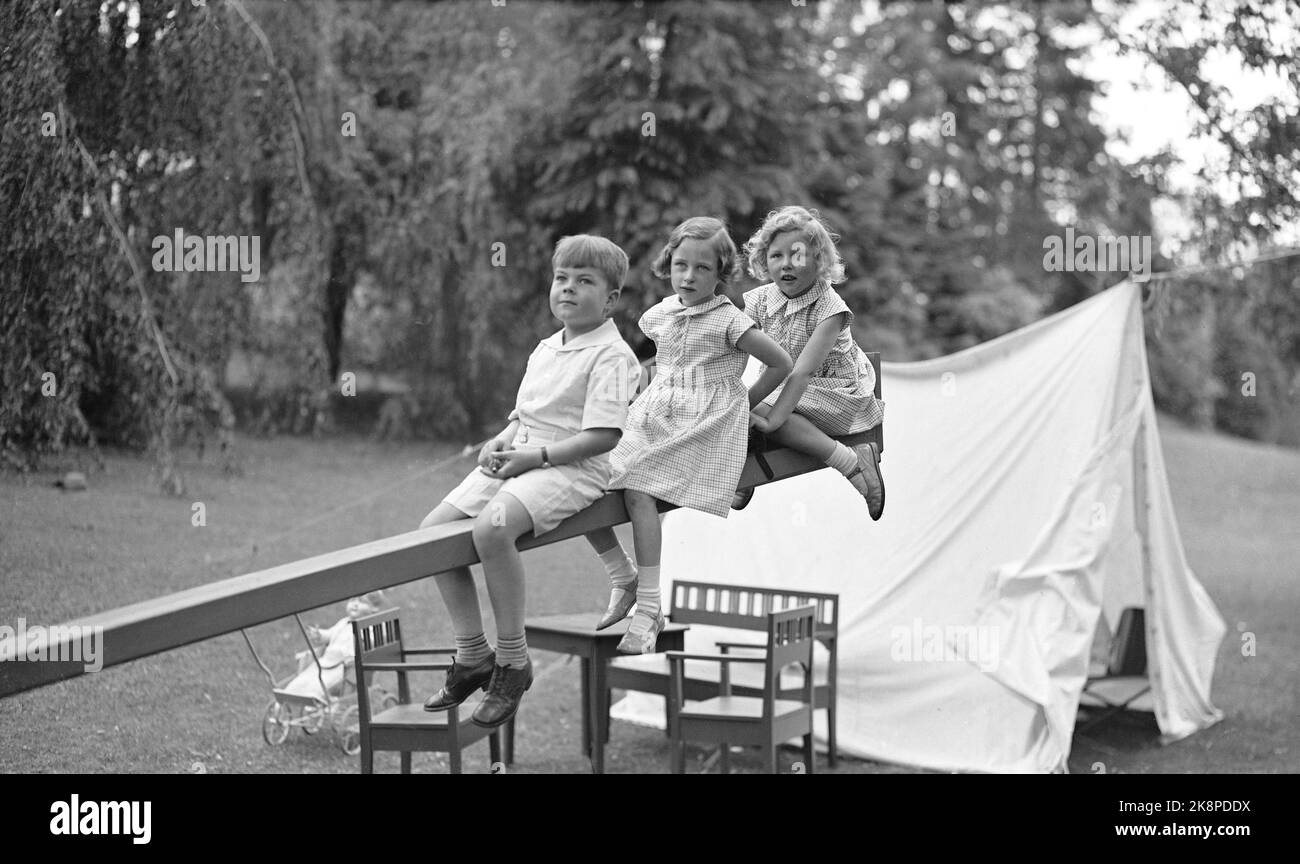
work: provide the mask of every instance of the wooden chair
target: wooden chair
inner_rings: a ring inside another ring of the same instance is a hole
[[[1122,610],[1116,631],[1112,638],[1105,670],[1101,675],[1088,676],[1081,697],[1081,705],[1085,710],[1098,712],[1081,725],[1076,727],[1076,732],[1085,732],[1127,708],[1136,700],[1150,691],[1151,687],[1147,674],[1147,660],[1145,642],[1145,618],[1143,608],[1129,607]],[[1127,686],[1120,685],[1121,697],[1112,696],[1104,685],[1110,682],[1126,682]],[[1089,699],[1095,704],[1086,704]]]
[[[805,773],[814,772],[813,729],[813,648],[816,637],[816,606],[807,605],[766,615],[766,640],[763,656],[732,654],[697,654],[675,651],[665,652],[671,669],[670,734],[672,738],[671,767],[674,773],[684,773],[686,740],[706,740],[720,744],[720,771],[729,772],[729,746],[733,743],[762,746],[769,773],[778,773],[776,746],[795,736],[802,736]],[[720,694],[698,702],[685,699],[685,660],[717,661],[723,669],[734,663],[756,663],[764,665],[762,697],[733,695],[727,676],[723,676]],[[780,670],[794,662],[803,667],[803,687],[797,700],[778,697]]]
[[[814,681],[813,701],[815,709],[827,711],[827,740],[829,766],[837,765],[837,739],[838,595],[796,590],[677,580],[672,587],[668,617],[673,623],[750,630],[765,632],[769,612],[812,603],[816,609],[814,636],[826,648],[828,659],[823,683]],[[609,688],[651,693],[663,696],[671,703],[669,664],[662,653],[615,659],[610,663],[607,678]],[[718,676],[686,675],[684,682],[685,699],[703,700],[718,695],[724,682],[736,696],[762,696],[762,685],[733,684],[726,664],[718,668]],[[802,679],[786,687],[778,680],[777,699],[797,698],[805,683]],[[728,654],[734,649],[764,649],[759,643],[720,641],[715,643],[721,653]],[[603,704],[611,704],[608,691]],[[670,715],[673,707],[669,703],[665,713]]]
[[[451,665],[450,659],[438,662],[410,662],[406,658],[415,655],[447,655],[456,653],[454,648],[409,649],[403,647],[398,609],[392,609],[353,620],[361,750],[361,773],[372,774],[375,751],[400,751],[402,774],[411,774],[411,751],[447,752],[449,756],[451,774],[461,774],[461,748],[485,737],[489,739],[490,759],[494,766],[501,761],[500,729],[489,730],[473,725],[467,711],[462,719],[458,706],[444,712],[426,712],[421,702],[412,703],[407,678],[409,672],[447,670]],[[398,684],[398,704],[373,714],[369,699],[370,677],[379,672],[395,672]],[[507,765],[513,761],[513,718],[505,727]]]

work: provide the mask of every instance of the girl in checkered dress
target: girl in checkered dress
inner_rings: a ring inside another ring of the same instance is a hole
[[[661,501],[725,517],[745,460],[750,410],[777,386],[794,365],[787,353],[720,292],[736,271],[737,250],[721,220],[697,216],[676,227],[652,268],[656,276],[670,279],[674,294],[645,312],[638,325],[657,345],[655,377],[630,407],[624,434],[610,457],[614,473],[608,488],[625,490],[625,500],[633,526],[637,567],[633,568],[610,528],[587,535],[610,572],[613,585],[608,611],[598,626],[602,629],[625,618],[635,601],[637,611],[618,649],[627,653],[651,653],[664,622],[660,609],[659,569],[661,540],[658,506]],[[768,367],[747,394],[741,378],[751,354]]]
[[[744,294],[744,311],[795,360],[794,370],[785,381],[753,409],[755,429],[770,435],[780,444],[814,456],[843,473],[866,500],[871,518],[877,520],[883,512],[885,491],[875,442],[850,448],[830,437],[861,433],[879,424],[883,417],[883,404],[874,396],[875,374],[871,364],[851,336],[852,312],[832,286],[844,281],[844,267],[829,231],[816,212],[789,205],[771,213],[745,246],[751,274],[756,278],[773,280]],[[738,492],[736,506],[744,506],[749,496]]]

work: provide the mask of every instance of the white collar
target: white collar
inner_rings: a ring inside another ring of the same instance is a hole
[[[814,304],[830,287],[829,283],[819,280],[798,297],[791,298],[786,295],[775,282],[768,284],[765,300],[766,310],[769,314],[774,314],[783,310],[785,316],[791,315]]]
[[[588,332],[584,333],[565,343],[563,339],[564,331],[561,330],[543,340],[542,344],[560,352],[576,350],[599,345],[616,343],[622,339],[612,319],[606,319],[603,323]]]
[[[703,314],[712,310],[725,303],[731,302],[725,295],[719,294],[710,299],[691,306],[687,306],[681,302],[680,297],[675,294],[663,301],[667,312],[674,315],[693,316]]]

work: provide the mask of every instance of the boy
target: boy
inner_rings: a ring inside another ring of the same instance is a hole
[[[486,642],[476,590],[468,568],[459,568],[434,576],[451,616],[457,651],[443,688],[424,704],[427,711],[447,710],[481,688],[488,693],[471,717],[475,724],[493,729],[513,716],[533,677],[524,634],[525,576],[515,541],[528,530],[540,535],[602,497],[612,474],[607,454],[620,439],[640,371],[636,357],[610,320],[628,272],[628,257],[614,242],[588,234],[562,238],[554,252],[550,308],[564,328],[541,342],[530,356],[509,425],[481,449],[478,467],[421,522],[421,528],[474,517],[473,539],[482,563],[497,626],[496,651]]]

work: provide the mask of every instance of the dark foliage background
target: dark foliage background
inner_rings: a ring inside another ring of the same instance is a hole
[[[229,430],[306,433],[377,421],[384,434],[471,438],[499,423],[511,404],[527,351],[552,327],[546,302],[551,247],[563,234],[597,231],[621,243],[633,265],[617,323],[635,345],[639,312],[666,292],[647,267],[673,223],[702,212],[725,217],[741,244],[774,206],[796,202],[818,207],[840,235],[860,343],[894,361],[942,355],[999,335],[1105,289],[1118,275],[1044,272],[1042,238],[1071,224],[1079,234],[1153,235],[1152,201],[1169,193],[1171,153],[1129,164],[1112,157],[1091,101],[1101,85],[1080,72],[1085,33],[1141,55],[1193,98],[1204,130],[1227,146],[1228,166],[1181,203],[1198,228],[1195,251],[1208,260],[1265,244],[1297,221],[1298,121],[1295,104],[1265,103],[1241,116],[1204,69],[1210,46],[1233,47],[1247,68],[1277,71],[1300,94],[1300,73],[1289,58],[1300,13],[1289,3],[1235,4],[1228,25],[1191,44],[1173,34],[1185,18],[1211,18],[1210,0],[1173,2],[1135,38],[1084,0],[982,4],[885,3],[875,18],[854,2],[565,4],[513,2],[379,3],[143,0],[121,3],[20,0],[0,5],[0,244],[0,455],[19,467],[75,442],[112,442],[157,452],[165,484],[176,487],[171,454],[187,440],[228,442]],[[1147,318],[1153,381],[1159,406],[1190,421],[1265,440],[1300,444],[1300,267],[1293,258],[1166,281]],[[150,242],[180,227],[188,234],[259,235],[262,278],[247,284],[235,273],[155,273]],[[355,375],[357,398],[340,396],[345,374]],[[1243,394],[1243,372],[1255,376],[1255,394]]]

